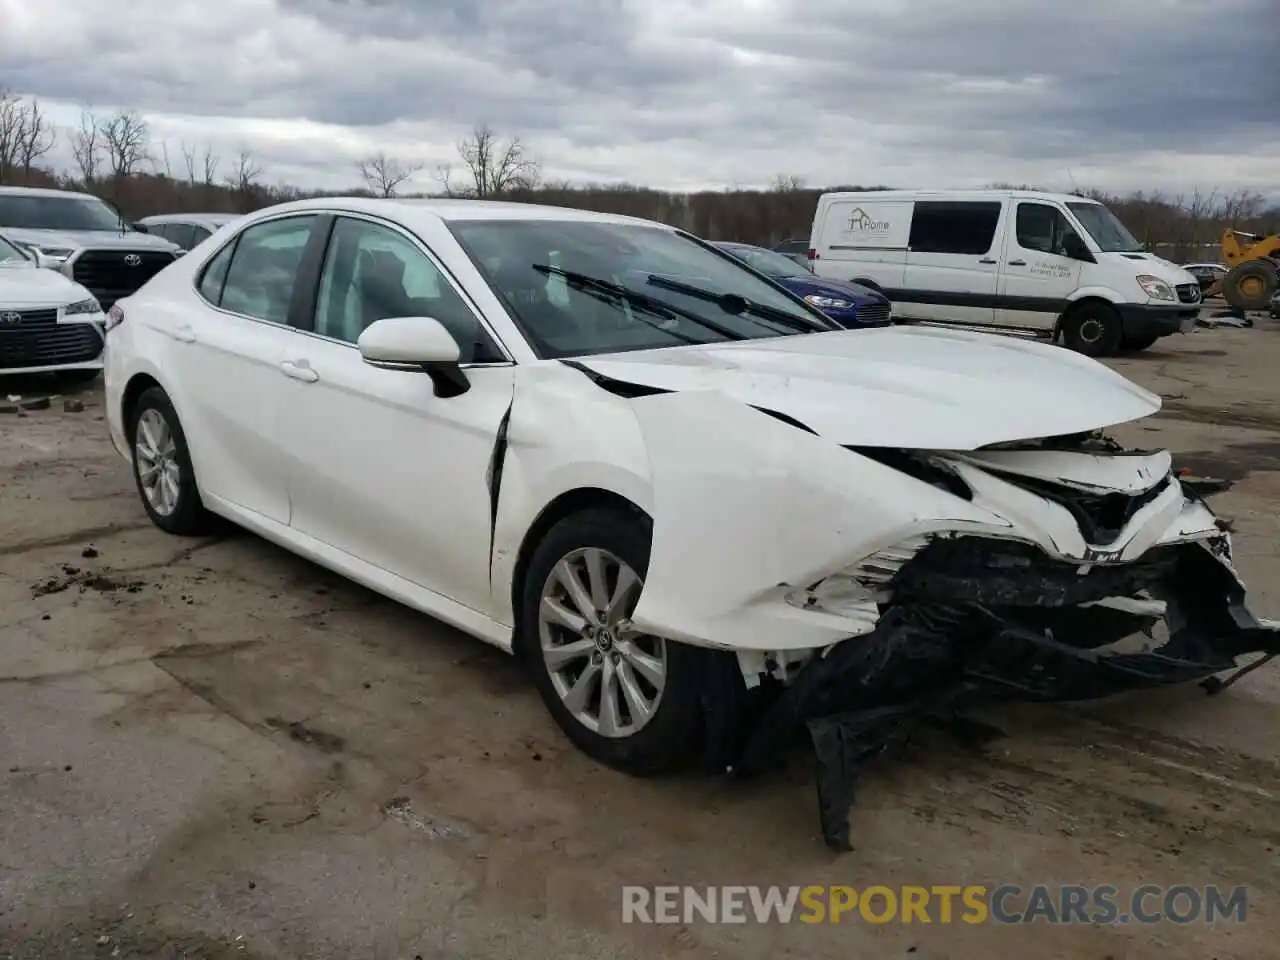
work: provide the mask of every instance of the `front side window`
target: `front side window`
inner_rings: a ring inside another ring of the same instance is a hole
[[[71,194],[63,196],[43,194],[0,194],[0,228],[13,228],[76,231],[121,231],[123,220],[115,210],[98,198]],[[131,231],[132,227],[125,223],[124,230]]]
[[[487,219],[449,222],[449,228],[510,313],[535,352],[541,357],[565,357],[682,345],[783,336],[834,329],[830,323],[740,264],[680,233],[656,226],[595,221]]]
[[[504,359],[476,316],[444,274],[420,248],[406,236],[384,225],[342,216],[335,223],[326,253],[316,305],[315,333],[350,344],[356,344],[361,333],[375,321],[395,317],[423,317],[437,320],[451,333],[459,345],[461,362],[478,362]]]
[[[318,218],[314,213],[255,224],[241,233],[231,252],[218,304],[225,310],[281,325],[287,324],[294,285],[302,257]],[[219,257],[207,269],[203,281],[209,281]]]
[[[1107,207],[1099,203],[1087,202],[1067,202],[1068,208],[1103,252],[1144,252],[1144,246]]]
[[[1049,204],[1034,202],[1020,202],[1017,207],[1016,224],[1016,238],[1019,246],[1025,249],[1060,256],[1070,256],[1070,238],[1074,237],[1079,244],[1079,236],[1058,208]]]
[[[967,255],[983,255],[991,250],[1002,207],[1000,201],[917,201],[914,206],[909,241],[910,253],[941,253]]]

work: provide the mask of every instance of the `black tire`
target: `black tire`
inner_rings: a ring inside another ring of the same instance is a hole
[[[167,394],[160,387],[151,387],[143,392],[127,413],[125,428],[130,451],[135,484],[143,507],[154,524],[167,533],[178,536],[193,536],[208,532],[213,525],[213,517],[204,507],[197,486],[188,446],[179,418]],[[174,508],[166,514],[158,512],[149,501],[141,476],[135,444],[140,421],[147,411],[154,411],[162,417],[174,443],[173,459],[179,471],[178,494]]]
[[[1064,319],[1062,325],[1063,342],[1066,347],[1091,357],[1110,356],[1117,352],[1123,342],[1123,325],[1119,313],[1109,304],[1095,302],[1083,304],[1070,310]]]
[[[1135,351],[1141,351],[1146,349],[1153,345],[1159,338],[1156,334],[1141,337],[1127,338],[1123,341],[1123,345],[1126,350]]]
[[[1222,293],[1228,304],[1240,310],[1268,310],[1280,283],[1280,273],[1275,262],[1268,258],[1262,258],[1241,263],[1232,269],[1223,280]]]
[[[701,689],[706,651],[665,640],[666,672],[662,693],[651,719],[627,737],[607,737],[586,726],[564,705],[542,653],[539,628],[539,612],[544,588],[556,564],[583,547],[605,550],[630,566],[643,581],[647,573],[650,545],[648,522],[619,509],[593,508],[568,516],[553,527],[534,551],[525,577],[519,620],[523,656],[548,711],[569,739],[584,753],[607,766],[638,776],[652,776],[679,769],[698,756],[703,737]]]
[[[100,369],[86,370],[85,369],[60,371],[56,376],[61,385],[75,387],[86,387],[96,382],[102,372]]]

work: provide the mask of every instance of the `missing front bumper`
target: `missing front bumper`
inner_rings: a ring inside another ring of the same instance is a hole
[[[758,772],[778,761],[800,732],[807,731],[817,754],[817,789],[823,839],[834,850],[850,850],[848,816],[862,767],[909,731],[916,721],[1001,700],[1056,702],[1089,700],[1125,691],[1202,680],[1233,668],[1241,655],[1280,653],[1280,627],[1259,621],[1244,607],[1244,588],[1210,543],[1156,548],[1135,563],[1087,569],[1051,560],[1028,546],[975,538],[935,542],[903,568],[894,583],[894,599],[870,634],[838,644],[824,657],[815,657],[744,734],[733,768],[739,776]],[[1102,605],[1113,598],[1146,599],[1128,610]],[[1145,632],[1151,640],[1132,649],[1120,649],[1121,640]],[[1152,633],[1162,620],[1168,634],[1157,640]],[[1162,600],[1163,617],[1145,612]]]

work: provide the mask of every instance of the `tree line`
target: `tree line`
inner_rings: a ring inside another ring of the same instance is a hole
[[[288,185],[264,183],[262,162],[247,145],[229,156],[217,153],[209,144],[179,143],[175,156],[170,144],[155,139],[144,116],[130,109],[106,113],[83,110],[78,125],[59,128],[38,101],[0,89],[0,185],[49,186],[87,191],[111,201],[129,218],[176,212],[248,212],[280,202],[325,194]],[[482,124],[456,144],[456,160],[427,171],[425,162],[380,151],[360,159],[352,168],[353,188],[342,193],[372,196],[440,196],[519,200],[630,215],[672,224],[704,237],[771,245],[787,239],[807,237],[818,196],[829,189],[886,189],[885,185],[810,187],[799,177],[778,174],[768,188],[675,193],[633,184],[581,184],[544,179],[542,166],[518,136],[505,136]],[[1097,190],[1076,191],[1106,202],[1141,240],[1169,259],[1215,258],[1221,232],[1228,227],[1257,234],[1280,230],[1280,207],[1255,192],[1207,188],[1176,195],[1155,191],[1116,196]],[[54,169],[49,160],[60,140],[74,163],[70,169]],[[991,184],[995,187],[1033,188],[1028,185]]]

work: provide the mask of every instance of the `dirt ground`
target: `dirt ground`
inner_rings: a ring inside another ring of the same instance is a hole
[[[358,960],[457,958],[892,958],[1255,958],[1269,955],[1280,932],[1280,665],[1257,671],[1217,699],[1193,687],[1070,709],[1019,708],[994,715],[1011,736],[969,753],[941,734],[919,738],[904,755],[871,770],[853,813],[854,853],[834,857],[820,843],[809,757],[758,783],[728,785],[701,778],[638,782],[594,765],[566,743],[508,657],[242,533],[206,540],[174,540],[151,527],[106,436],[100,391],[89,390],[77,412],[55,399],[48,409],[0,416],[0,958],[292,958]],[[622,885],[971,884],[1247,885],[1245,924],[1020,926],[989,924],[623,925]],[[1238,561],[1258,613],[1280,615],[1280,413],[1276,409],[1280,322],[1262,319],[1254,329],[1197,330],[1114,365],[1168,399],[1158,418],[1116,432],[1127,443],[1170,446],[1187,466],[1240,482],[1215,505],[1237,521]]]

